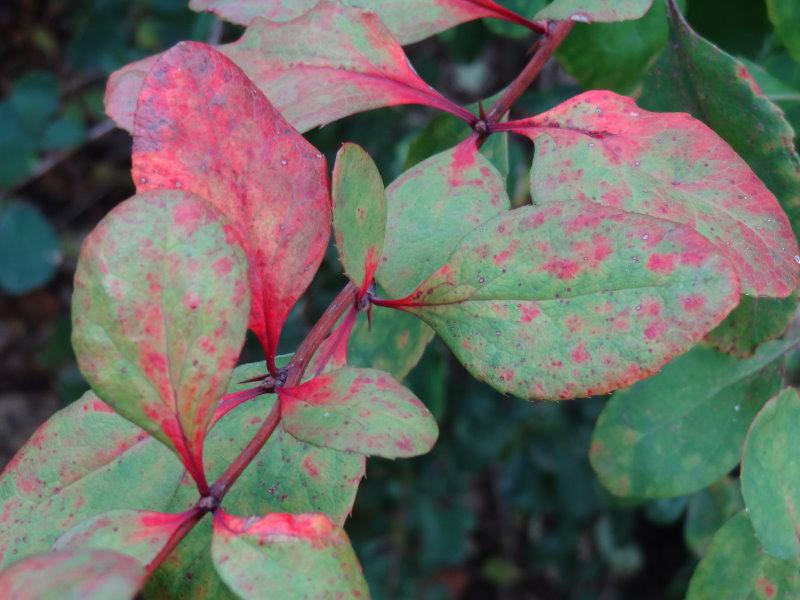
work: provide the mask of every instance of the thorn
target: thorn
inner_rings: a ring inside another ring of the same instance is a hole
[[[479,104],[479,113],[480,121],[486,122],[487,121],[487,117],[482,101],[480,101]]]

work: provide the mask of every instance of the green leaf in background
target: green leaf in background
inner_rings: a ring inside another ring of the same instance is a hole
[[[782,383],[781,371],[784,355],[792,348],[788,342],[772,342],[762,345],[751,359],[739,360],[701,345],[670,362],[656,375],[612,396],[598,419],[592,438],[590,460],[603,485],[615,495],[643,498],[666,498],[690,493],[702,489],[732,469],[739,461],[742,445],[751,422],[762,405],[779,390]]]
[[[488,159],[476,151],[473,142],[468,141],[430,158],[405,172],[386,189],[388,207],[387,232],[382,260],[377,273],[378,281],[391,297],[401,297],[411,292],[418,284],[444,264],[451,251],[463,236],[482,223],[509,210],[510,206],[503,179]]]
[[[744,508],[738,480],[725,476],[708,487],[692,495],[689,499],[686,518],[684,524],[684,537],[687,545],[697,556],[703,556],[714,534],[732,517]]]
[[[206,480],[202,470],[203,442],[216,403],[223,395],[245,339],[250,302],[246,260],[242,249],[235,245],[226,219],[214,207],[198,197],[178,191],[159,190],[138,195],[114,208],[85,240],[76,272],[73,300],[73,343],[81,371],[99,396],[121,414],[172,448],[181,458],[198,484]]]
[[[61,115],[49,123],[43,131],[41,145],[43,149],[50,150],[64,150],[78,145],[85,141],[87,132],[82,115],[77,107],[73,106],[67,108]]]
[[[60,551],[36,555],[16,563],[0,574],[0,596],[6,600],[46,600],[50,599],[67,600],[116,600],[133,599],[147,577],[140,563],[132,558],[119,553],[103,550],[88,551]]]
[[[757,415],[747,436],[744,447],[741,470],[742,492],[753,527],[766,552],[780,558],[800,557],[800,397],[795,389],[789,387],[767,403]]]
[[[786,53],[785,54],[771,55],[763,61],[763,65],[769,65],[775,72],[768,71],[765,66],[760,65],[742,57],[737,57],[746,67],[755,80],[758,86],[766,97],[783,111],[785,119],[792,127],[795,133],[795,138],[800,127],[800,63],[795,63]],[[790,72],[786,75],[784,71]]]
[[[800,62],[800,4],[795,0],[766,0],[769,18],[775,28],[777,36],[796,61]]]
[[[724,352],[740,358],[751,356],[757,347],[765,342],[778,337],[783,333],[795,312],[798,302],[797,290],[791,296],[782,299],[766,298],[754,298],[743,294],[739,305],[718,327],[710,332],[706,338],[709,343]]]
[[[282,425],[288,433],[300,440],[318,446],[337,450],[391,458],[404,458],[427,453],[433,446],[438,436],[438,425],[423,403],[411,392],[395,381],[386,373],[372,369],[343,368],[314,378],[296,387],[279,389]]]
[[[800,233],[800,160],[794,148],[794,132],[782,113],[756,85],[746,66],[696,34],[687,23],[672,0],[668,0],[668,14],[670,25],[670,44],[647,74],[639,102],[642,107],[657,111],[685,111],[705,122],[741,156],[776,197],[789,215],[796,233]],[[746,123],[758,126],[742,126]]]
[[[621,21],[641,18],[651,6],[653,0],[554,0],[551,4],[539,11],[533,20],[572,20],[583,23],[596,22],[606,22]]]
[[[319,599],[336,598],[369,598],[369,591],[356,556],[344,531],[322,514],[269,514],[259,519],[236,517],[220,511],[215,517],[212,548],[214,567],[231,590],[244,600],[262,600],[266,597]]]
[[[740,512],[723,526],[712,539],[705,556],[696,569],[689,585],[687,600],[789,600],[800,597],[800,559],[782,560],[771,557],[763,552],[750,521],[744,512]]]
[[[38,162],[37,145],[35,136],[26,131],[9,100],[5,100],[0,103],[0,155],[3,159],[0,163],[0,190],[9,188],[21,181],[34,170]]]
[[[359,145],[345,143],[337,155],[332,178],[333,224],[336,246],[347,276],[363,292],[372,281],[382,253],[386,230],[387,210],[384,186],[379,171],[369,155]]]
[[[16,81],[9,97],[9,101],[24,127],[32,134],[37,135],[41,133],[47,123],[57,112],[60,99],[58,81],[52,73],[33,71],[24,75]]]
[[[406,298],[384,303],[419,316],[435,329],[473,376],[502,392],[528,399],[564,399],[605,393],[650,375],[672,356],[686,351],[725,317],[738,301],[738,281],[729,262],[696,232],[679,224],[580,201],[562,201],[539,207],[524,206],[490,220],[465,236],[444,265]],[[661,259],[669,255],[670,269],[661,269]]]
[[[0,289],[9,294],[20,295],[45,285],[52,279],[61,260],[61,255],[58,238],[51,224],[38,208],[26,202],[12,200],[0,205]]]

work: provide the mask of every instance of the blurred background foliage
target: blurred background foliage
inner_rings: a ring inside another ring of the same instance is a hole
[[[742,506],[737,487],[727,478],[690,497],[648,502],[614,498],[600,487],[587,458],[590,435],[604,398],[562,403],[528,403],[504,397],[471,379],[436,340],[407,379],[441,423],[441,438],[431,455],[401,463],[372,459],[348,526],[376,599],[519,598],[678,598],[684,595],[688,579],[711,534]],[[0,4],[0,356],[0,464],[5,464],[40,422],[85,390],[69,342],[69,303],[72,277],[81,240],[114,205],[132,195],[129,135],[112,127],[101,106],[106,78],[114,69],[185,39],[215,42],[235,40],[242,31],[209,15],[189,12],[186,0],[6,0]],[[636,96],[645,72],[666,45],[668,33],[663,4],[659,0],[641,21],[589,26],[579,24],[537,82],[513,110],[519,116],[541,112],[583,89],[606,88]],[[406,49],[420,76],[450,97],[467,105],[499,92],[525,64],[535,38],[511,23],[470,22]],[[690,24],[703,36],[746,63],[765,93],[784,110],[796,130],[800,125],[800,68],[773,30],[764,0],[687,0],[682,3]],[[462,123],[415,106],[359,114],[310,133],[309,139],[332,158],[342,141],[359,142],[374,156],[387,184],[412,164],[454,144],[467,133]],[[292,314],[282,338],[283,350],[291,351],[344,282],[333,249],[311,289]],[[532,147],[516,137],[502,155],[514,206],[530,202],[527,180]],[[532,16],[546,0],[506,0],[501,4]],[[245,360],[259,359],[255,345],[248,345]]]

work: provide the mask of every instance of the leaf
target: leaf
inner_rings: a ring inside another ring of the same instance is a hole
[[[539,116],[498,126],[525,135],[536,142],[536,155],[531,173],[531,189],[535,204],[544,204],[576,198],[689,225],[702,234],[737,267],[744,294],[786,297],[797,287],[799,255],[796,241],[786,216],[775,198],[738,155],[706,126],[688,115],[652,113],[641,109],[629,98],[603,91],[595,91],[579,95]]]
[[[707,41],[694,32],[673,3],[669,2],[670,43],[645,77],[640,105],[648,110],[663,111],[685,111],[706,123],[742,157],[776,197],[790,216],[796,233],[800,233],[800,160],[794,148],[794,132],[782,113],[759,88],[745,65]],[[743,122],[755,125],[742,127]]]
[[[444,264],[450,253],[464,235],[489,219],[507,212],[510,206],[503,179],[489,161],[477,151],[473,140],[468,140],[454,148],[436,155],[404,173],[386,189],[388,207],[387,228],[382,261],[377,273],[378,281],[390,296],[399,297],[408,294],[423,280]]]
[[[604,486],[616,495],[643,498],[665,498],[694,492],[707,486],[732,469],[739,461],[741,449],[748,427],[761,406],[780,388],[783,357],[792,347],[785,342],[771,342],[762,346],[751,359],[739,360],[700,345],[668,364],[656,376],[614,394],[599,417],[593,434],[589,460]]]
[[[59,86],[57,78],[51,73],[43,71],[30,71],[17,80],[8,98],[11,106],[22,124],[29,133],[38,137],[46,125],[56,114],[59,104]]]
[[[790,599],[800,596],[800,560],[783,561],[769,556],[763,553],[747,515],[741,512],[726,523],[712,539],[707,553],[698,566],[689,584],[687,600],[714,600],[722,597],[727,600],[770,599]]]
[[[461,23],[484,17],[492,17],[532,27],[529,21],[491,0],[341,0],[344,5],[374,12],[400,42],[405,45],[421,40],[451,28]],[[288,21],[296,18],[322,3],[318,0],[190,0],[190,9],[214,12],[226,20],[243,25],[248,25],[257,17],[263,17],[275,21]]]
[[[738,285],[731,265],[703,238],[685,226],[574,200],[537,207],[523,207],[490,220],[465,236],[446,263],[405,299],[379,302],[415,314],[434,328],[472,375],[502,392],[530,399],[573,398],[605,393],[653,374],[671,357],[686,351],[733,308],[738,300]]]
[[[716,328],[709,333],[706,340],[722,351],[740,358],[751,356],[760,344],[780,336],[785,330],[795,312],[798,302],[797,292],[784,299],[742,297],[739,306]]]
[[[264,347],[272,374],[280,330],[288,314],[311,281],[325,253],[330,233],[331,209],[325,158],[287,123],[237,66],[206,44],[183,42],[164,54],[148,74],[139,99],[134,135],[133,174],[138,190],[183,188],[208,200],[231,220],[243,243],[248,260],[252,296],[250,326]]]
[[[11,200],[0,206],[0,287],[4,292],[15,295],[21,295],[47,284],[53,277],[62,258],[56,233],[46,217],[34,206],[25,202]]]
[[[769,401],[756,416],[748,433],[743,450],[741,472],[742,492],[748,512],[757,536],[768,554],[781,558],[800,557],[800,442],[800,397],[795,389],[789,387]]]
[[[0,567],[31,554],[49,550],[53,543],[66,531],[84,520],[114,509],[137,509],[166,510],[164,503],[173,496],[184,474],[180,463],[168,449],[141,429],[115,413],[90,391],[82,397],[58,412],[39,428],[5,468],[0,476]],[[195,500],[197,495],[191,483],[189,488]]]
[[[689,548],[697,555],[702,557],[706,552],[708,546],[713,536],[730,518],[743,509],[744,505],[739,488],[738,480],[725,476],[699,492],[691,496],[689,500],[686,519],[684,523],[684,537]]]
[[[206,485],[202,467],[203,442],[216,402],[222,397],[244,342],[249,308],[246,262],[230,225],[216,209],[197,197],[184,192],[160,190],[138,195],[119,205],[106,216],[84,242],[75,277],[73,301],[73,344],[81,371],[99,397],[124,416],[176,451],[199,486]]]
[[[373,369],[342,368],[310,380],[296,387],[279,389],[282,423],[286,431],[298,439],[321,447],[388,458],[404,458],[427,453],[433,446],[438,436],[438,425],[426,407],[413,393],[395,381],[386,373]]]
[[[169,514],[151,511],[133,510],[113,510],[95,516],[80,523],[61,536],[53,546],[53,550],[66,550],[79,551],[88,549],[99,550],[112,550],[135,559],[144,566],[153,561],[176,531],[194,513]]]
[[[538,12],[534,18],[536,20],[571,20],[582,23],[597,22],[610,22],[637,19],[642,17],[651,6],[653,0],[555,0]]]
[[[240,67],[288,122],[302,132],[362,111],[387,106],[418,104],[434,107],[471,121],[471,115],[436,92],[417,75],[400,46],[375,13],[323,0],[312,10],[295,20],[282,23],[258,19],[251,24],[239,41],[217,47],[219,51]],[[143,79],[155,59],[151,58],[127,66],[113,74],[108,84],[106,99],[107,113],[122,127],[131,131],[136,100]]]
[[[212,553],[216,570],[230,588],[242,599],[262,599],[266,590],[274,598],[367,598],[369,593],[362,571],[345,533],[323,514],[270,514],[258,519],[237,517],[220,511],[215,517]]]
[[[770,22],[774,25],[777,36],[795,60],[800,62],[800,7],[795,0],[766,0]]]
[[[62,551],[36,555],[14,564],[0,574],[0,596],[6,600],[31,600],[51,598],[62,600],[82,600],[88,598],[95,600],[117,600],[134,597],[146,578],[145,570],[133,559],[118,552],[95,550],[82,552]]]
[[[359,286],[361,296],[373,280],[382,252],[386,229],[387,211],[384,185],[377,167],[363,148],[354,144],[346,144],[339,150],[334,168],[332,184],[333,210],[333,222],[336,245],[347,275],[355,285]]]

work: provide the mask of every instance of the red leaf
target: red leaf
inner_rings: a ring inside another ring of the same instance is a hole
[[[576,198],[689,225],[706,237],[737,268],[744,293],[780,297],[788,296],[798,284],[798,246],[787,218],[776,199],[741,158],[706,125],[684,113],[654,113],[640,109],[632,99],[604,91],[593,91],[574,97],[540,116],[496,126],[497,130],[515,131],[536,141],[536,156],[531,175],[531,188],[534,199],[539,204]]]
[[[331,207],[325,158],[290,126],[236,65],[208,45],[185,41],[163,55],[147,75],[138,104],[134,129],[133,174],[138,190],[182,188],[203,196],[229,217],[240,234],[249,263],[252,298],[250,325],[265,349],[270,372],[275,372],[274,358],[280,331],[289,311],[308,286],[325,253],[330,233]]]
[[[307,371],[311,377],[316,377],[325,372],[341,368],[347,365],[348,353],[348,345],[358,314],[356,309],[352,308],[322,343],[310,362]]]

